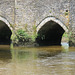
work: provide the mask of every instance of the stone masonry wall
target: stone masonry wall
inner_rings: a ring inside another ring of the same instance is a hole
[[[33,26],[36,25],[36,26],[45,18],[49,16],[53,16],[59,19],[61,20],[59,21],[61,21],[67,26],[68,26],[69,20],[69,15],[70,14],[66,15],[65,14],[67,10],[69,14],[69,0],[16,0],[15,3],[15,24],[16,28],[15,26],[16,30],[18,28],[26,28],[27,27],[26,31],[27,29],[27,31],[32,33],[33,31]]]
[[[25,30],[30,33],[33,33],[34,29],[33,31],[33,28],[35,24],[36,26],[44,19],[49,16],[53,16],[57,18],[58,19],[68,27],[70,31],[70,34],[72,34],[70,38],[74,38],[72,39],[70,39],[70,43],[71,41],[73,45],[75,41],[74,42],[75,38],[75,16],[74,18],[75,14],[75,0],[0,0],[0,16],[6,19],[15,29],[15,30],[21,28]]]
[[[11,24],[13,25],[15,29],[23,28],[27,28],[26,30],[29,32],[33,32],[33,26],[36,25],[36,26],[45,18],[49,16],[53,16],[59,19],[66,25],[68,25],[69,17],[69,15],[66,16],[65,13],[67,9],[69,13],[69,0],[0,0],[0,16],[1,16],[8,20],[10,23]]]
[[[70,46],[75,46],[75,0],[70,0],[70,28],[69,26],[70,34]]]
[[[14,25],[14,4],[15,4],[14,0],[0,0],[0,17],[1,17],[7,20],[10,24]]]

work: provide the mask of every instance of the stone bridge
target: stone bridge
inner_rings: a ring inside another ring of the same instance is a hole
[[[69,40],[69,42],[68,40],[70,46],[75,46],[75,16],[74,18],[75,14],[75,0],[0,0],[0,44],[10,44],[12,39],[11,38],[11,37],[15,31],[16,32],[18,29],[22,29],[25,30],[28,34],[33,35],[35,30],[34,27],[35,25],[36,27],[36,32],[38,35],[36,39],[37,43],[39,43],[39,45],[45,44],[46,45],[58,45],[60,44],[62,39],[62,35],[65,33],[68,33],[69,37],[68,35]]]

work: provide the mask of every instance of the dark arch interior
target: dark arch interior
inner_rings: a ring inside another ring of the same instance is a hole
[[[11,41],[11,39],[10,38],[12,33],[8,26],[2,21],[0,19],[0,45],[10,45]]]
[[[53,21],[47,21],[49,22],[45,23],[45,26],[44,24],[38,32],[38,35],[36,39],[36,41],[39,45],[40,46],[44,46],[57,45],[61,45],[61,41],[63,33],[65,32],[63,28],[57,23]]]

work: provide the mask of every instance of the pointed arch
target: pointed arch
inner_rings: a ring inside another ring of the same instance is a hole
[[[46,18],[42,21],[40,23],[37,27],[37,34],[40,29],[40,27],[41,29],[43,25],[44,25],[49,21],[54,21],[55,22],[63,28],[65,32],[68,32],[68,28],[66,27],[64,23],[63,23],[58,19],[54,17],[48,17]]]
[[[11,28],[10,23],[5,19],[6,18],[0,17],[0,45],[10,45],[11,44],[11,40],[12,30],[12,26]]]
[[[62,35],[63,37],[64,32],[68,32],[68,29],[64,23],[63,23],[58,19],[54,17],[48,17],[46,18],[40,22],[40,23],[37,27],[37,31],[38,37],[37,35],[36,41],[39,45],[40,46],[44,46],[57,45],[61,45]]]
[[[9,22],[4,18],[0,16],[0,21],[3,21],[10,29],[11,31],[12,29],[12,27],[11,27]]]

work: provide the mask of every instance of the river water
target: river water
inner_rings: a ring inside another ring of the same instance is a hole
[[[68,45],[58,46],[53,46],[39,47],[29,48],[19,47],[11,48],[7,45],[1,45],[0,48],[0,75],[75,75],[75,48],[73,47],[68,47]]]

